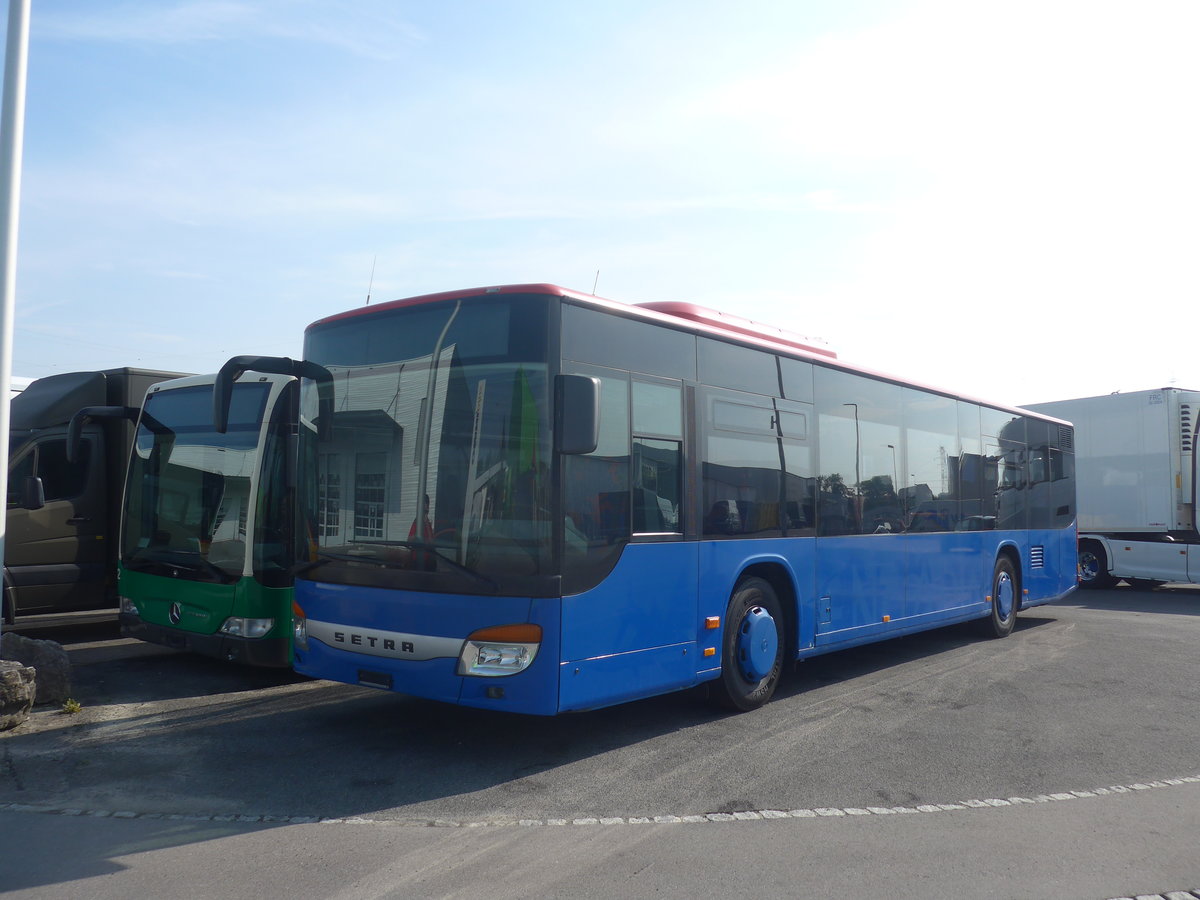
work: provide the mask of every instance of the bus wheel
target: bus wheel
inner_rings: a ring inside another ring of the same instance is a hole
[[[722,669],[713,689],[713,700],[723,707],[743,711],[757,709],[766,703],[774,693],[782,674],[785,639],[781,631],[784,620],[780,603],[771,585],[763,578],[751,577],[739,582],[728,603],[722,640]]]
[[[1102,589],[1112,587],[1117,581],[1108,573],[1107,558],[1104,550],[1101,545],[1093,541],[1086,541],[1081,544],[1078,554],[1078,578],[1080,587],[1087,589]]]
[[[993,575],[991,612],[982,622],[984,634],[989,637],[1002,638],[1008,636],[1014,628],[1019,604],[1019,585],[1013,563],[1009,557],[1001,555],[996,562]]]

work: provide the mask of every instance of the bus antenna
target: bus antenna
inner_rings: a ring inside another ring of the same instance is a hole
[[[368,288],[365,305],[369,305],[371,293],[373,285],[373,279],[377,258],[377,254],[373,259],[371,272],[369,280]]]
[[[595,296],[600,272],[597,269],[594,281],[592,294]]]

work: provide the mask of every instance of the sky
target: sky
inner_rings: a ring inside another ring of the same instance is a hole
[[[1199,5],[1192,0],[1015,0],[999,5],[946,0],[611,0],[571,3],[554,0],[32,0],[13,374],[26,377],[121,365],[209,373],[234,354],[300,355],[303,329],[314,320],[361,305],[437,291],[510,283],[549,282],[620,301],[683,300],[820,338],[847,361],[998,403],[1019,404],[1168,386],[1200,389],[1197,302],[1200,292]]]

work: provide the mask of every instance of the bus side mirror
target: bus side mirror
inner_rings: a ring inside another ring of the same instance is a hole
[[[324,439],[332,435],[333,404],[333,383],[331,374],[323,366],[307,361],[299,361],[284,357],[237,356],[230,359],[219,370],[213,385],[213,414],[214,430],[223,435],[227,430],[234,382],[246,371],[251,370],[264,373],[290,375],[297,378],[307,378],[317,383],[319,434]]]
[[[557,449],[564,454],[587,454],[595,451],[598,445],[600,410],[600,382],[598,378],[581,375],[558,375],[557,380]]]
[[[37,510],[45,507],[45,496],[44,485],[40,477],[29,475],[22,480],[21,507],[27,510]]]

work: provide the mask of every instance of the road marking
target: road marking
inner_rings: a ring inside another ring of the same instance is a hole
[[[570,818],[499,818],[488,820],[419,819],[408,820],[366,816],[334,817],[231,814],[172,814],[123,810],[93,810],[44,804],[0,803],[0,812],[20,812],[82,817],[201,822],[264,824],[381,825],[411,827],[539,827],[730,823],[769,820],[871,817],[900,814],[934,814],[952,811],[995,810],[1025,805],[1105,798],[1142,791],[1168,789],[1200,782],[1198,775],[1097,788],[1040,794],[1036,796],[962,800],[956,802],[886,807],[822,807],[810,809],[767,809],[685,815],[664,814],[649,816],[585,816]]]

